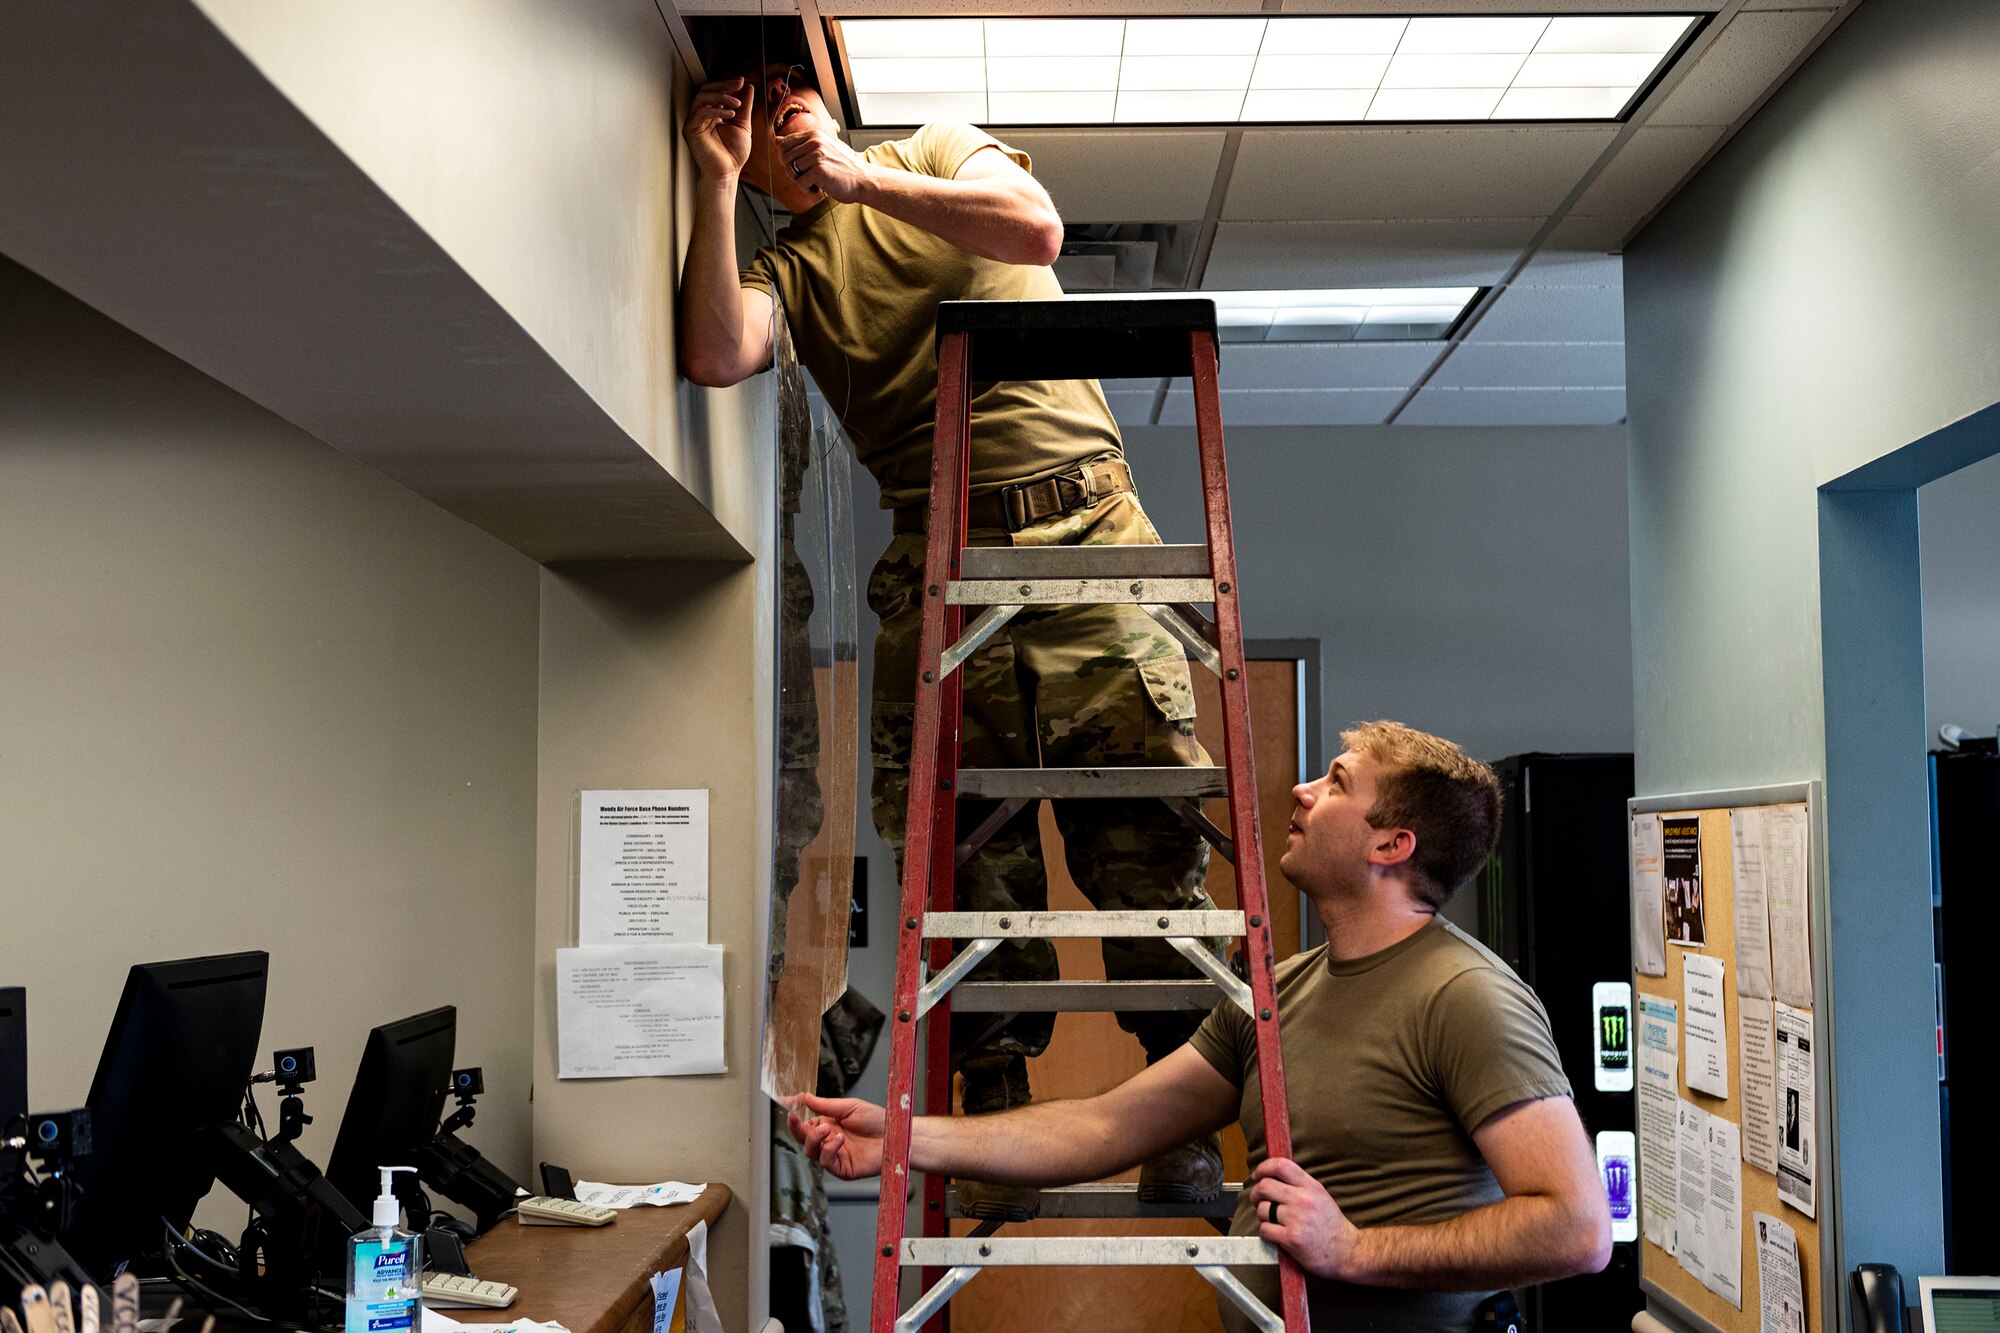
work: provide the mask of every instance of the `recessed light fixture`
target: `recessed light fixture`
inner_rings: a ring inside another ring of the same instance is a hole
[[[951,119],[990,125],[1159,124],[1595,120],[1619,120],[1682,46],[1700,19],[1690,14],[1056,19],[843,19],[834,23],[859,126],[894,127]]]
[[[1435,340],[1445,338],[1480,293],[1480,287],[1412,289],[1332,289],[1261,291],[1200,291],[1072,295],[1069,300],[1210,298],[1216,303],[1219,341],[1226,343],[1301,343]]]

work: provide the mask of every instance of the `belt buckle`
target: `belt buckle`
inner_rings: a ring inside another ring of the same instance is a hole
[[[1026,487],[1031,483],[1018,483],[1001,487],[997,493],[999,500],[1003,524],[1010,534],[1017,533],[1029,526],[1025,493]]]

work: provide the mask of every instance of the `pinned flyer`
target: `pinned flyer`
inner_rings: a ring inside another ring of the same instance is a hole
[[[709,850],[709,792],[705,789],[681,790],[588,790],[580,793],[577,856],[579,945],[676,942],[702,945],[708,942]]]
[[[723,948],[709,945],[657,945],[557,949],[558,1075],[563,1078],[623,1077],[725,1073]]]
[[[1778,1184],[1781,1201],[1810,1217],[1815,1216],[1816,1196],[1815,1083],[1813,1057],[1813,1013],[1780,1002],[1775,1004],[1776,1076],[1778,1095]]]

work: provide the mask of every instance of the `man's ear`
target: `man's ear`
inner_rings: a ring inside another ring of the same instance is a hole
[[[1416,847],[1416,839],[1413,832],[1404,828],[1375,830],[1368,858],[1370,864],[1384,867],[1405,864],[1413,857]]]

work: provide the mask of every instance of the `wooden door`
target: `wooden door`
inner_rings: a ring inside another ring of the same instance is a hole
[[[1190,1269],[997,1269],[981,1273],[952,1304],[953,1333],[1045,1333],[1054,1329],[1144,1330],[1148,1333],[1215,1333],[1221,1329],[1213,1288]],[[1277,868],[1292,807],[1290,791],[1301,773],[1298,660],[1285,658],[1249,662],[1252,731],[1274,948],[1280,960],[1298,950],[1301,932],[1296,888],[1284,881]],[[1144,1068],[1144,1056],[1135,1038],[1121,1030],[1111,1014],[1059,1014],[1048,1052],[1029,1063],[1036,1100],[1086,1097],[1115,1085]],[[1203,1220],[1046,1220],[1003,1228],[1001,1235],[1046,1236],[1169,1235],[1214,1236],[1214,1230]],[[1066,873],[1059,834],[1045,805],[1041,818],[1052,910],[1086,910],[1091,906]],[[1215,762],[1222,762],[1220,691],[1214,677],[1197,666],[1193,674],[1198,703],[1197,734]],[[1062,975],[1068,979],[1104,977],[1096,940],[1056,940]],[[1211,858],[1207,887],[1219,907],[1237,907],[1235,874],[1229,863],[1217,854]],[[1246,1174],[1246,1151],[1241,1130],[1232,1125],[1223,1135],[1225,1176],[1234,1183]],[[1226,801],[1209,802],[1209,818],[1229,829]],[[972,1223],[954,1223],[954,1235],[969,1234]],[[1136,1180],[1137,1170],[1112,1179]]]

